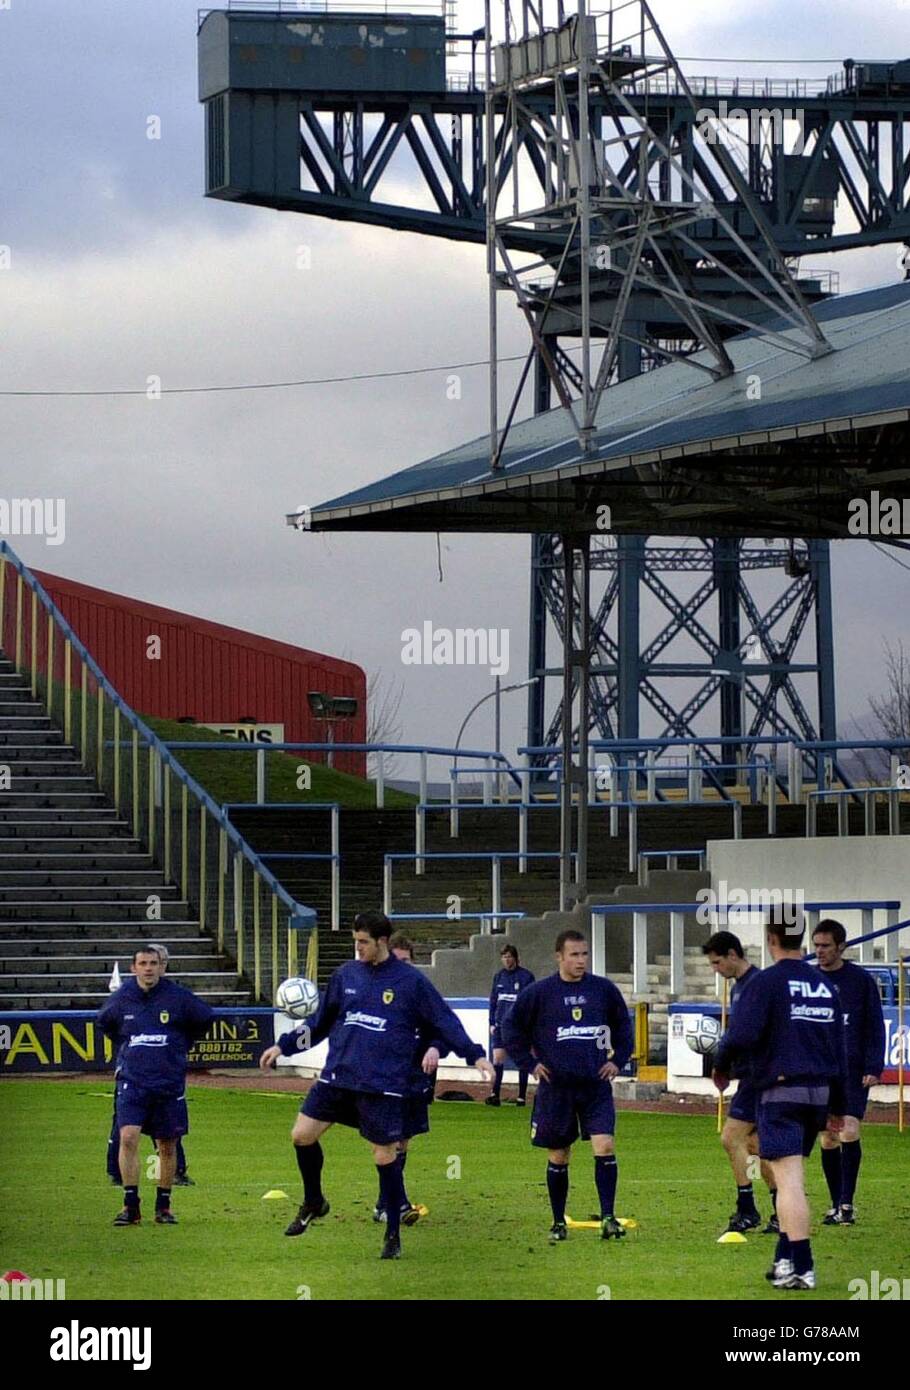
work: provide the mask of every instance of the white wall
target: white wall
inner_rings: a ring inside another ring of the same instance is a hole
[[[910,918],[910,839],[904,836],[802,838],[710,841],[707,846],[707,867],[715,893],[723,879],[731,889],[750,891],[774,889],[801,891],[806,902],[821,900],[893,899],[901,902],[900,919]],[[758,922],[750,928],[743,921],[734,928],[746,944],[759,944],[761,935]],[[862,932],[860,912],[838,913],[851,937]],[[871,944],[884,949],[886,959],[894,960],[897,938],[892,936]],[[910,949],[910,927],[900,934],[900,945]],[[886,926],[884,914],[878,913],[874,927]]]

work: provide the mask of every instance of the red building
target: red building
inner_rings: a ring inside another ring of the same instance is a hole
[[[366,732],[366,676],[359,666],[340,659],[41,572],[34,573],[116,690],[137,713],[171,719],[191,717],[198,723],[234,725],[249,717],[260,724],[283,724],[285,742],[325,742],[326,726],[309,712],[308,693],[353,697],[358,701],[357,715],[336,725],[337,742],[365,742]],[[338,754],[333,761],[337,769],[365,776],[365,754]],[[306,755],[321,762],[320,755]]]

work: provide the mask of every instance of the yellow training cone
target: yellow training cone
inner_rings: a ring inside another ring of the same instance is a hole
[[[262,1200],[289,1200],[288,1195],[284,1191],[277,1189],[272,1189],[263,1195]]]
[[[747,1243],[745,1236],[737,1232],[729,1231],[719,1237],[717,1243]]]

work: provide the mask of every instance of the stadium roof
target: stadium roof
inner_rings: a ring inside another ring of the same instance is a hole
[[[848,502],[878,488],[885,497],[910,498],[910,282],[827,300],[813,310],[834,351],[811,361],[780,346],[780,337],[792,336],[782,322],[733,338],[726,344],[736,373],[719,381],[687,362],[677,362],[614,386],[604,394],[591,450],[584,454],[561,407],[512,426],[498,471],[490,471],[487,435],[315,507],[311,515],[312,530],[599,532],[597,507],[608,504],[613,534],[847,536]]]

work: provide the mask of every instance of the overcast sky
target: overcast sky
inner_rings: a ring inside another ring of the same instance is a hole
[[[0,10],[0,171],[4,191],[0,243],[10,246],[11,266],[0,277],[4,302],[0,391],[138,389],[154,374],[168,387],[298,379],[472,361],[486,356],[486,289],[482,249],[203,198],[203,112],[196,100],[195,0],[12,0]],[[50,548],[35,536],[11,539],[29,565],[348,658],[404,684],[404,738],[414,742],[451,742],[469,705],[492,686],[487,670],[402,666],[401,630],[423,624],[509,628],[511,680],[525,675],[529,540],[442,537],[443,583],[438,582],[436,540],[305,536],[285,528],[284,513],[347,491],[486,431],[486,370],[464,371],[461,400],[448,400],[445,374],[286,390],[161,398],[0,399],[1,496],[66,497],[66,544]],[[825,76],[843,57],[910,56],[910,7],[893,0],[726,5],[714,0],[658,0],[653,9],[689,72]],[[833,549],[840,723],[846,733],[880,680],[882,643],[903,634],[910,575],[863,542],[841,542]],[[839,261],[843,290],[899,280],[896,251],[888,246]],[[524,696],[511,696],[504,725],[507,746],[524,740]],[[514,313],[506,311],[506,344],[519,351],[525,340]],[[491,718],[478,716],[467,741],[487,743]],[[147,139],[148,118],[160,118],[161,140]],[[813,58],[822,63],[783,67],[772,60]],[[300,245],[309,246],[311,269],[298,269]],[[459,22],[474,27],[477,10],[464,6]]]

